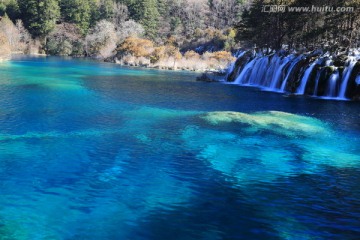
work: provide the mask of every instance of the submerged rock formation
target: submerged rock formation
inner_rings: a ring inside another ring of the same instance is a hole
[[[206,114],[201,118],[212,125],[217,125],[227,123],[233,123],[245,125],[253,131],[267,131],[282,135],[291,136],[307,135],[316,134],[326,134],[327,130],[327,126],[322,122],[316,119],[309,117],[302,116],[284,112],[273,111],[265,112],[260,112],[249,114],[238,112],[232,112],[227,111],[223,112],[211,112]]]
[[[285,112],[268,111],[266,112],[245,113],[239,112],[208,112],[197,116],[204,121],[187,126],[181,133],[185,148],[193,152],[199,160],[206,162],[209,166],[227,176],[229,181],[233,181],[237,186],[242,188],[262,182],[272,182],[279,178],[288,177],[304,174],[316,174],[325,168],[330,167],[344,169],[360,165],[360,155],[354,146],[353,135],[340,132],[322,120],[312,117],[299,115]]]
[[[259,87],[271,91],[326,98],[343,100],[360,99],[360,52],[354,49],[347,54],[333,55],[319,51],[315,51],[310,53],[289,53],[281,51],[267,55],[261,53],[243,52],[238,55],[238,59],[229,69],[225,80],[234,84]]]
[[[225,74],[221,72],[211,71],[207,71],[205,72],[196,78],[197,81],[210,82],[219,82],[223,81]]]

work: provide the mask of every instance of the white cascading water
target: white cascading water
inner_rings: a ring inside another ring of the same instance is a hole
[[[236,52],[234,56],[234,57],[239,58],[243,56],[247,51],[240,50]]]
[[[300,60],[301,60],[306,56],[301,55],[299,56],[295,59],[294,60],[291,64],[289,68],[288,72],[281,86],[281,91],[284,92],[285,92],[287,83],[289,78],[290,78],[291,75],[294,68]]]
[[[309,77],[317,63],[321,60],[320,59],[318,60],[313,62],[306,70],[301,80],[300,85],[297,90],[296,93],[299,94],[304,94],[305,92],[305,90]]]
[[[259,58],[256,58],[252,60],[247,64],[246,65],[234,82],[234,84],[240,84],[244,82],[244,80],[248,74],[250,70],[251,72],[253,68],[253,66],[254,66],[256,62]]]
[[[346,99],[346,92],[351,78],[354,67],[360,59],[360,54],[350,53],[344,71],[339,70],[341,66],[334,66],[334,61],[329,53],[322,54],[306,66],[299,66],[298,64],[304,64],[303,60],[307,57],[314,57],[314,54],[320,54],[320,52],[313,52],[311,56],[306,54],[300,55],[292,54],[285,56],[281,53],[274,53],[265,57],[263,53],[254,53],[253,58],[240,68],[234,64],[229,69],[228,75],[234,71],[238,71],[236,74],[237,76],[233,84],[248,86],[255,86],[267,90],[277,92],[285,92],[288,90],[300,95],[309,94],[315,97],[320,97],[332,99]],[[336,70],[332,74],[328,75],[329,67]],[[356,78],[356,83],[360,85],[360,74]],[[241,58],[247,52],[240,52],[237,55]],[[287,89],[289,80],[291,82],[291,89]],[[326,79],[321,78],[326,77]]]
[[[342,83],[340,88],[340,92],[339,93],[338,98],[342,99],[346,99],[346,92],[349,80],[351,76],[352,70],[356,63],[356,58],[354,57],[350,57],[349,62],[348,60],[348,65],[344,71],[343,77],[342,79]]]
[[[274,55],[271,60],[269,64],[269,69],[267,70],[266,71],[264,78],[263,87],[266,89],[270,90],[274,78],[278,70],[281,66],[283,58],[277,55]]]
[[[288,64],[289,62],[293,60],[295,56],[293,54],[282,59],[281,64],[275,73],[274,77],[272,79],[270,86],[270,90],[275,91],[277,91],[281,88],[277,86],[281,83],[283,72],[284,74],[284,69]]]
[[[318,92],[318,87],[321,74],[321,71],[318,71],[315,79],[315,88],[314,86],[313,96],[316,97]]]
[[[338,71],[336,70],[329,78],[327,86],[326,95],[326,97],[330,98],[334,98],[336,97],[337,87],[340,76]]]
[[[254,66],[253,70],[245,83],[244,81],[243,84],[251,86],[260,86],[262,85],[263,77],[268,69],[269,59],[268,57],[263,57],[259,59]]]
[[[235,68],[236,61],[234,61],[234,63],[233,61],[227,71],[226,80],[234,70]],[[243,55],[247,52],[245,51],[240,50],[238,51],[234,54],[234,57],[239,58],[243,56]]]
[[[235,62],[231,63],[231,64],[227,70],[226,75],[226,79],[228,79],[228,78],[233,71],[235,70],[235,63],[237,62]]]

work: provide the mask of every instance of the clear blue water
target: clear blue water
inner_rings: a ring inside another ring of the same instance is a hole
[[[196,82],[194,73],[122,68],[116,65],[69,59],[16,57],[12,62],[0,63],[0,239],[69,239],[210,239],[360,239],[360,104],[355,102],[342,102],[293,97],[230,85]]]

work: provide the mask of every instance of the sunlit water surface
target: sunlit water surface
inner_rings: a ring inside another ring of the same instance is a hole
[[[210,239],[359,239],[360,232],[360,104],[355,102],[338,102],[299,97],[286,97],[281,95],[238,86],[195,82],[196,75],[191,73],[122,68],[116,65],[57,58],[36,58],[18,57],[10,62],[0,63],[0,239],[8,240],[47,239]]]

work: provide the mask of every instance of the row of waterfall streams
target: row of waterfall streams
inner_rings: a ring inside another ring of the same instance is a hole
[[[282,51],[268,55],[249,51],[239,51],[237,54],[237,59],[229,68],[226,78],[227,82],[243,86],[255,86],[270,91],[287,93],[340,100],[359,99],[360,95],[360,53],[356,50],[352,50],[348,54],[344,54],[333,56],[328,53],[316,52],[302,54],[296,53],[288,54]]]

